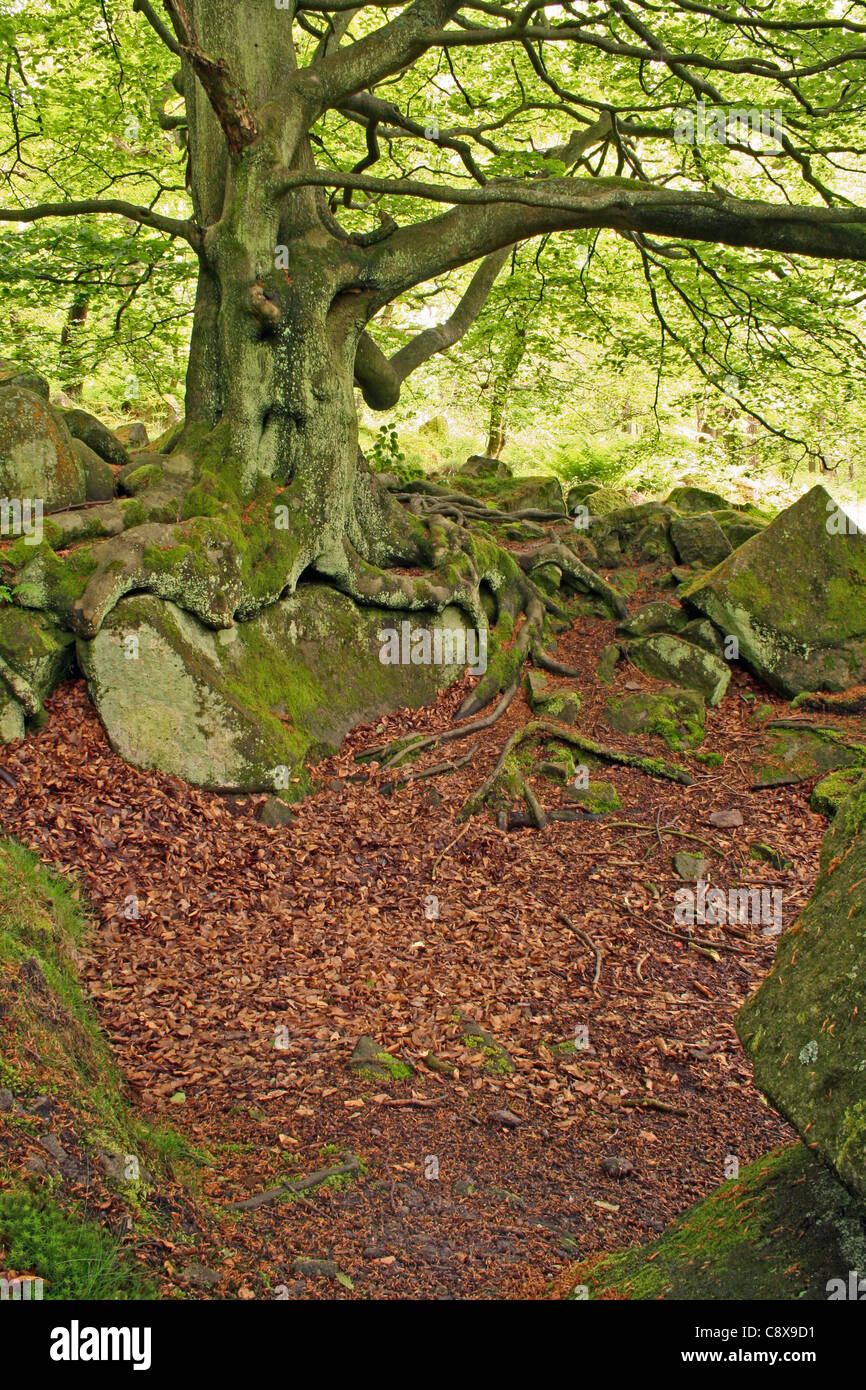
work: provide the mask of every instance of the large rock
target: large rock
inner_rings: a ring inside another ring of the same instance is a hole
[[[24,736],[25,720],[38,714],[45,699],[70,672],[74,658],[74,639],[72,635],[55,626],[46,615],[8,605],[0,608],[0,742],[8,742]]]
[[[401,629],[402,615],[376,608],[360,608],[348,598],[322,586],[308,585],[248,621],[216,633],[172,603],[147,595],[126,597],[118,603],[95,638],[78,644],[79,660],[110,742],[124,760],[143,769],[154,768],[208,788],[274,791],[295,800],[308,789],[304,760],[334,753],[351,727],[399,707],[420,707],[465,671],[465,665],[388,665],[380,660],[382,629]],[[411,627],[460,631],[465,621],[455,608],[438,615],[413,613]]]
[[[602,486],[591,492],[585,497],[584,502],[591,517],[601,517],[618,510],[629,506],[629,498],[627,494],[610,486]]]
[[[87,445],[78,439],[73,439],[73,448],[85,474],[86,497],[88,501],[110,501],[115,495],[115,476],[111,466],[107,463]]]
[[[752,759],[753,787],[757,789],[797,784],[840,769],[866,766],[866,746],[836,729],[806,726],[798,728],[781,721],[768,724]]]
[[[671,687],[656,692],[643,691],[612,700],[603,713],[604,722],[618,733],[629,735],[650,735],[662,738],[668,747],[676,751],[699,745],[703,740],[705,732],[705,709],[703,700],[697,692]]]
[[[558,479],[548,476],[532,476],[507,480],[498,498],[500,509],[510,512],[532,509],[565,515],[565,507],[561,486]]]
[[[465,476],[473,478],[501,480],[512,476],[512,470],[500,459],[487,456],[473,455],[468,458],[458,471],[458,478]]]
[[[129,454],[125,447],[107,427],[95,417],[77,407],[65,413],[65,423],[71,435],[80,440],[109,464],[124,466],[129,462]]]
[[[674,488],[666,500],[666,505],[670,506],[683,513],[701,513],[730,507],[730,503],[720,494],[691,485],[680,485]]]
[[[0,388],[0,496],[10,499],[41,500],[45,512],[61,510],[85,501],[85,473],[75,454],[71,437],[61,419],[40,396],[20,386]]]
[[[822,846],[820,875],[814,894],[798,922],[781,937],[773,970],[737,1016],[737,1031],[754,1064],[756,1083],[859,1199],[866,1202],[866,1011],[863,987],[866,967],[866,776],[840,805]]]
[[[650,676],[701,693],[711,707],[717,705],[726,693],[730,680],[730,667],[722,658],[705,649],[668,632],[658,632],[630,646],[629,655],[635,665]]]
[[[585,506],[590,511],[589,534],[598,551],[602,565],[616,567],[627,561],[634,563],[653,563],[659,560],[670,562],[674,559],[669,534],[669,526],[674,514],[671,509],[653,501],[631,505],[623,505],[622,494],[613,494],[611,489],[603,489],[609,500],[612,496],[618,499],[611,510],[599,515],[593,511],[597,494],[593,494],[578,506]]]
[[[694,581],[678,595],[689,607],[709,617],[724,634],[738,638],[740,657],[776,690],[789,697],[804,691],[840,691],[866,682],[866,534],[837,528],[835,502],[820,484],[782,513],[762,533],[745,542],[709,574]]]
[[[731,553],[733,547],[718,522],[709,513],[675,518],[670,523],[670,537],[679,558],[683,564],[706,568],[715,567]]]

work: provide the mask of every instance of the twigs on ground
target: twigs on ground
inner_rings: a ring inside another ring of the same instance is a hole
[[[601,949],[583,930],[574,924],[567,914],[560,912],[560,919],[571,931],[577,935],[580,939],[593,953],[595,957],[595,966],[592,983],[594,989],[597,985],[600,978],[603,958]]]
[[[300,1194],[325,1182],[332,1178],[349,1175],[357,1175],[361,1169],[358,1158],[352,1157],[346,1162],[326,1169],[318,1170],[306,1177],[290,1183],[284,1183],[259,1193],[249,1198],[227,1204],[227,1211],[239,1211],[254,1210],[264,1205],[278,1201],[287,1196]]]

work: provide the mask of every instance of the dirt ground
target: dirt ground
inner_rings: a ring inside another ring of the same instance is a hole
[[[126,766],[110,749],[81,681],[67,683],[49,702],[49,726],[3,754],[15,786],[0,785],[2,828],[82,883],[98,924],[82,966],[101,1024],[143,1115],[174,1126],[212,1156],[200,1172],[202,1221],[152,1250],[167,1292],[190,1285],[189,1261],[205,1264],[213,1297],[536,1298],[561,1295],[571,1263],[597,1250],[644,1242],[723,1179],[729,1154],[744,1164],[792,1135],[755,1090],[732,1024],[737,1009],[770,967],[776,942],[758,926],[694,928],[702,949],[674,935],[675,851],[708,853],[713,884],[782,887],[785,925],[792,924],[812,888],[825,821],[808,809],[810,784],[751,793],[748,760],[755,741],[754,698],[788,709],[736,668],[728,695],[708,716],[705,748],[723,754],[722,766],[690,765],[695,784],[686,787],[614,766],[600,775],[617,786],[623,808],[606,816],[505,833],[486,814],[458,823],[457,813],[529,710],[521,694],[459,771],[388,792],[389,774],[356,765],[355,752],[410,730],[447,728],[469,685],[453,687],[430,710],[397,712],[352,735],[340,756],[320,766],[321,790],[296,808],[292,825],[270,829],[256,819],[263,797],[232,799]],[[612,736],[599,719],[612,691],[657,685],[625,662],[613,688],[599,685],[594,668],[615,624],[581,617],[555,648],[558,659],[583,670],[581,732],[621,747],[679,761],[656,741]],[[226,1211],[230,1203],[345,1160],[358,1158],[360,1170],[250,1211]],[[363,1079],[348,1064],[357,1040],[367,1034],[413,1070],[398,1079]],[[749,859],[750,840],[769,842],[792,863],[784,872]],[[716,829],[708,815],[732,807],[743,812],[742,828]],[[479,1044],[461,1016],[475,1020],[508,1054]],[[534,789],[550,808],[563,794],[539,779]],[[630,601],[632,611],[652,593],[647,587]],[[634,1169],[617,1177],[612,1156]]]

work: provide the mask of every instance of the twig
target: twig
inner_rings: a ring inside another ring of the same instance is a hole
[[[445,856],[458,842],[471,826],[468,820],[459,833],[443,850],[434,862],[431,872],[431,882],[435,877],[437,868]]]
[[[752,954],[755,948],[751,951],[725,942],[695,937],[687,933],[663,927],[648,917],[640,917],[623,906],[622,910],[641,926],[645,926],[664,936],[680,940],[696,946],[738,954]]]
[[[561,912],[560,918],[584,943],[595,954],[595,969],[592,982],[594,988],[599,983],[602,965],[602,951],[583,930],[577,927],[565,913]]]
[[[651,1098],[626,1098],[620,1102],[623,1107],[630,1108],[646,1108],[681,1116],[687,1116],[690,1112],[683,1108],[649,1097]]]
[[[347,1163],[316,1171],[308,1176],[293,1183],[285,1183],[257,1194],[249,1198],[231,1203],[227,1206],[226,1210],[253,1210],[263,1205],[277,1201],[287,1195],[300,1194],[309,1189],[319,1185],[334,1177],[356,1174],[361,1170],[358,1158],[352,1157]]]

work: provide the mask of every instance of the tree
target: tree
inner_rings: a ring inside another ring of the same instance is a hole
[[[855,313],[866,253],[866,211],[852,202],[849,167],[860,168],[858,79],[866,51],[858,13],[785,2],[766,9],[689,0],[660,9],[647,1],[513,6],[493,0],[393,0],[374,6],[343,0],[213,0],[134,0],[135,17],[170,67],[150,72],[149,110],[161,130],[183,135],[191,206],[184,215],[180,190],[159,186],[148,206],[104,193],[27,205],[22,179],[7,176],[17,205],[0,210],[0,220],[30,223],[108,213],[190,247],[198,264],[184,431],[175,443],[178,520],[167,565],[165,523],[151,519],[102,544],[95,572],[72,614],[78,632],[91,636],[122,593],[145,588],[176,600],[216,627],[250,615],[311,575],[365,603],[438,610],[452,600],[483,624],[482,591],[496,592],[500,611],[544,611],[537,592],[508,554],[462,527],[460,515],[413,515],[379,487],[358,451],[355,385],[373,408],[391,408],[408,373],[461,337],[480,310],[513,245],[571,229],[613,232],[632,245],[663,333],[682,338],[665,308],[659,281],[699,324],[714,315],[709,293],[723,299],[783,263],[801,277],[808,258],[846,265],[847,308]],[[476,267],[451,318],[386,358],[370,328],[383,308],[414,288],[462,267]],[[100,0],[101,22],[120,66],[133,16]],[[12,97],[17,173],[22,169],[22,110]],[[741,262],[714,266],[712,251],[746,247]],[[767,331],[747,291],[746,325]]]

